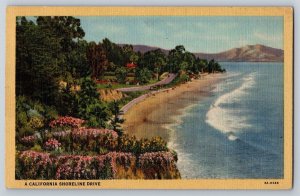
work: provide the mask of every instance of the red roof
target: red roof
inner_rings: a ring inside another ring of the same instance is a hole
[[[129,68],[136,68],[138,66],[136,64],[132,63],[127,63],[126,67]]]

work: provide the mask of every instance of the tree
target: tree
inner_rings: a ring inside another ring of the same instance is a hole
[[[62,88],[61,91],[58,101],[58,102],[56,105],[58,106],[57,109],[59,113],[63,116],[69,116],[80,117],[78,109],[79,109],[78,105],[79,97],[77,92],[73,90],[72,89],[72,85],[69,83],[67,83],[66,87]]]
[[[175,73],[179,71],[180,69],[180,65],[182,62],[184,58],[185,49],[184,46],[180,45],[178,46],[177,46],[169,52],[168,59],[169,72],[173,72]]]
[[[41,16],[36,19],[37,25],[44,29],[48,31],[51,31],[54,36],[59,40],[64,52],[67,53],[73,50],[76,45],[76,40],[83,38],[85,35],[85,33],[81,27],[80,19],[75,18],[71,16]]]
[[[221,72],[225,72],[226,70],[221,68],[220,64],[213,59],[211,60],[210,60],[207,67],[207,71],[210,73]]]
[[[124,56],[123,52],[122,47],[121,47],[116,44],[112,42],[107,38],[106,38],[102,40],[102,45],[107,55],[108,61],[113,63],[114,65],[121,66],[127,63],[125,59],[124,60]],[[112,71],[114,71],[113,69]]]
[[[100,43],[98,44],[91,42],[88,47],[86,57],[87,55],[88,62],[91,68],[92,72],[92,74],[91,74],[93,78],[98,78],[103,76],[104,72],[108,68],[109,64],[107,57],[107,55],[104,49]]]
[[[161,73],[165,68],[164,66],[166,65],[167,61],[166,55],[159,49],[154,50],[148,51],[140,58],[139,65],[141,68],[146,68],[151,71],[156,73],[156,77],[158,81],[159,77],[159,76]]]
[[[130,62],[134,63],[135,65],[138,61],[139,57],[136,53],[132,53],[129,58]]]
[[[146,68],[141,68],[143,69],[137,69],[136,73],[135,74],[136,80],[143,84],[146,83],[147,83],[151,80],[152,76],[151,72]]]
[[[118,82],[121,83],[125,83],[125,82],[127,75],[127,71],[125,67],[118,67],[115,72],[115,76],[116,76]]]
[[[167,62],[165,54],[159,49],[156,50],[154,50],[154,68],[155,66],[154,71],[155,71],[157,76],[157,80],[159,80],[159,76],[163,67],[166,65],[166,60]]]
[[[199,71],[200,69],[203,74],[205,70],[207,70],[208,65],[208,61],[205,59],[201,59],[199,63]]]
[[[41,27],[23,17],[17,19],[16,36],[16,91],[17,95],[25,95],[30,97],[35,100],[38,100],[44,103],[51,105],[56,103],[59,90],[59,81],[62,74],[61,68],[64,63],[64,57],[62,53],[61,54],[62,48],[59,41],[50,30]]]
[[[195,56],[194,54],[187,51],[186,51],[183,56],[184,56],[183,59],[184,63],[185,61],[187,66],[186,65],[185,69],[180,69],[183,70],[187,70],[193,72],[193,73],[197,72],[197,71],[194,66],[195,66]]]
[[[131,62],[131,59],[130,59],[132,55],[136,54],[135,53],[133,49],[133,46],[131,45],[127,45],[127,44],[122,47],[123,54],[124,64],[129,63],[127,62]]]
[[[85,36],[85,33],[81,27],[80,19],[75,18],[71,16],[39,16],[36,20],[37,25],[43,30],[50,33],[53,38],[58,42],[61,48],[60,54],[64,57],[63,61],[60,65],[60,69],[62,70],[62,74],[74,73],[73,71],[74,67],[70,65],[72,65],[72,61],[74,57],[73,50],[76,50],[78,46],[78,42]]]
[[[86,109],[85,116],[83,116],[86,121],[87,119],[87,125],[91,127],[95,127],[104,128],[107,126],[107,122],[109,118],[109,117],[106,106],[102,103],[100,101],[96,103],[89,105],[88,106]]]
[[[98,102],[100,95],[97,91],[97,88],[95,82],[89,77],[85,77],[87,78],[83,78],[83,81],[82,79],[80,90],[78,94],[80,98],[80,100],[79,107],[83,109],[84,110],[88,105],[95,104]]]
[[[113,129],[113,130],[117,132],[119,136],[122,136],[123,134],[123,130],[121,129],[121,125],[124,121],[124,119],[120,118],[120,113],[121,113],[119,105],[119,102],[116,101],[112,101],[110,106],[110,110],[112,114],[111,121],[111,125]]]
[[[79,117],[84,119],[88,121],[88,125],[94,127],[106,127],[106,121],[108,120],[109,116],[107,112],[107,110],[105,106],[100,100],[100,96],[97,90],[96,84],[94,82],[90,77],[85,77],[87,78],[84,78],[81,84],[81,88],[78,94],[78,113]]]
[[[80,78],[89,76],[91,73],[91,67],[89,66],[87,57],[86,52],[88,47],[88,43],[84,40],[79,40],[77,43],[75,48],[71,51],[69,57],[70,55],[69,63],[70,69],[69,69],[73,78],[78,79]]]
[[[84,32],[80,25],[80,20],[73,17],[47,17],[37,17],[36,22],[30,21],[25,17],[17,17],[16,31],[17,29],[16,38],[17,43],[16,52],[16,87],[17,95],[24,95],[48,105],[58,105],[61,94],[59,83],[62,81],[74,83],[74,78],[78,78],[83,75],[87,75],[86,71],[86,59],[85,54],[81,55],[85,48],[85,44],[81,40],[84,36]]]

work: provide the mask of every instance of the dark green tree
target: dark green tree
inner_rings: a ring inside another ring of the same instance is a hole
[[[156,73],[157,81],[158,79],[158,78],[161,73],[165,68],[164,66],[166,65],[167,61],[166,55],[159,49],[155,50],[154,50],[146,52],[143,56],[139,64],[141,67],[149,69],[151,71]]]
[[[169,52],[168,59],[168,71],[171,72],[176,73],[183,67],[182,65],[183,59],[184,61],[184,56],[185,50],[184,46],[180,45],[178,46],[177,46]]]
[[[73,78],[76,79],[80,79],[80,78],[89,76],[91,73],[91,68],[88,63],[88,58],[87,60],[86,52],[88,48],[88,43],[84,40],[79,40],[76,45],[76,46],[70,53],[69,65],[70,67],[69,69]]]
[[[52,105],[56,103],[59,92],[59,81],[62,74],[61,67],[64,62],[64,55],[61,53],[62,47],[59,41],[50,30],[45,29],[38,26],[32,21],[28,21],[25,17],[17,18],[16,35],[16,91],[17,95],[25,95],[35,100],[38,100],[46,104]]]
[[[125,67],[118,67],[115,72],[115,76],[116,76],[118,82],[121,83],[125,83],[127,75],[127,71]]]
[[[104,74],[104,72],[108,69],[109,65],[109,62],[107,58],[107,54],[101,43],[97,44],[93,42],[91,42],[88,47],[86,56],[87,54],[88,63],[91,68],[92,73],[91,74],[93,78],[101,78]]]
[[[35,22],[26,19],[26,17],[17,17],[16,38],[17,43],[16,52],[16,87],[17,95],[25,95],[49,105],[58,105],[61,93],[59,84],[63,81],[68,83],[70,82],[74,83],[74,78],[78,78],[88,73],[83,73],[87,66],[85,54],[81,55],[85,48],[84,44],[80,40],[84,37],[84,32],[80,25],[80,20],[73,17],[37,17]]]
[[[221,68],[220,64],[213,59],[211,60],[210,60],[207,67],[207,71],[210,73],[221,72],[225,72],[226,70]]]
[[[85,33],[81,27],[80,19],[75,18],[71,16],[41,16],[36,18],[36,22],[39,27],[45,31],[51,33],[52,37],[57,41],[58,41],[61,48],[60,54],[64,57],[63,62],[59,65],[62,72],[63,76],[67,75],[69,73],[74,73],[73,68],[74,70],[74,64],[72,67],[73,60],[75,56],[73,51],[78,49],[78,42],[84,37]]]
[[[151,71],[148,70],[150,69],[144,68],[139,68],[141,69],[137,69],[135,73],[136,80],[140,83],[143,84],[147,83],[151,80],[152,76]]]
[[[185,69],[180,69],[182,70],[186,70],[193,73],[195,73],[198,71],[195,68],[195,61],[196,59],[194,54],[190,52],[186,51],[183,56],[184,56],[183,61],[184,63],[185,61],[186,65]]]
[[[112,42],[107,38],[106,38],[102,40],[102,45],[107,55],[108,61],[113,63],[114,65],[119,66],[123,66],[127,63],[125,59],[124,58],[123,50],[122,47],[121,47],[116,44]],[[115,70],[110,70],[113,71]]]
[[[89,77],[85,77],[87,78],[84,78],[81,84],[81,88],[79,92],[78,93],[78,113],[79,117],[84,119],[88,121],[87,123],[89,126],[96,127],[106,127],[106,123],[109,117],[106,106],[100,101],[100,96],[98,92],[97,93],[97,88],[95,82]]]
[[[119,102],[118,101],[114,101],[112,102],[111,102],[110,106],[110,110],[112,114],[111,121],[111,125],[113,129],[113,130],[117,132],[119,136],[122,136],[123,135],[123,131],[121,127],[121,125],[124,121],[125,120],[120,117],[121,111],[119,106]]]

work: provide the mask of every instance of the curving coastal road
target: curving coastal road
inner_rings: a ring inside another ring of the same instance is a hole
[[[151,90],[152,87],[164,85],[168,84],[174,80],[176,78],[177,74],[170,73],[167,78],[164,79],[154,84],[143,86],[131,87],[127,88],[123,88],[115,89],[122,92],[131,92],[138,91]],[[121,108],[121,112],[124,113],[126,113],[131,107],[147,98],[148,97],[157,93],[165,91],[170,90],[169,88],[167,89],[163,89],[152,91],[143,95],[140,96],[132,100],[124,106]]]
[[[124,88],[120,88],[116,89],[117,91],[124,92],[132,92],[139,91],[152,90],[150,89],[156,86],[166,85],[173,81],[176,78],[177,74],[171,73],[166,77],[166,78],[156,83],[148,85],[143,86],[139,86]]]
[[[132,100],[124,106],[122,107],[120,111],[124,114],[125,113],[133,106],[138,103],[142,101],[148,97],[157,93],[170,90],[170,88],[166,89],[162,89],[154,91],[152,91],[146,94],[140,96]]]

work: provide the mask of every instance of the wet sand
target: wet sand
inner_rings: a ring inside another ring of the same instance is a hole
[[[220,82],[227,74],[208,74],[199,79],[188,82],[175,87],[169,90],[158,93],[150,96],[144,100],[131,107],[124,115],[125,122],[123,123],[123,127],[124,131],[130,135],[134,135],[138,138],[144,137],[149,138],[156,136],[160,136],[167,141],[169,141],[169,130],[166,128],[168,124],[172,124],[177,120],[173,117],[180,115],[186,107],[190,106],[197,103],[202,99],[207,96],[211,96],[211,90],[214,89],[216,83]]]

